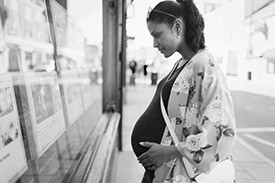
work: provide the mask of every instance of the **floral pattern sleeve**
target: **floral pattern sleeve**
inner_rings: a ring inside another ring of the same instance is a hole
[[[189,68],[189,77],[188,84],[189,82],[188,93],[185,88],[178,89],[178,91],[184,91],[186,95],[186,100],[180,100],[184,103],[179,104],[180,118],[183,121],[182,128],[178,129],[175,127],[176,132],[181,140],[176,146],[179,152],[189,160],[193,166],[201,172],[207,172],[218,163],[230,155],[230,151],[235,141],[236,134],[235,131],[235,120],[232,100],[228,89],[226,83],[225,77],[217,64],[211,56],[206,54],[204,54],[192,63],[193,66]],[[179,83],[185,83],[185,81]]]

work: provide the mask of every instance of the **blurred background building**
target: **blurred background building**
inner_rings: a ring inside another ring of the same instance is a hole
[[[275,4],[274,0],[266,0],[262,1],[254,0],[194,0],[198,6],[205,19],[205,24],[206,46],[215,54],[226,74],[239,77],[241,79],[257,80],[264,79],[270,80],[274,79],[274,50],[275,44],[274,35],[270,32],[274,32],[274,19],[275,14],[274,9]],[[127,20],[127,35],[134,39],[128,39],[127,56],[128,61],[133,59],[140,60],[140,64],[147,59],[150,64],[154,63],[159,67],[161,73],[163,68],[170,68],[171,62],[164,61],[177,59],[179,55],[166,59],[158,53],[156,49],[152,48],[153,41],[147,31],[146,24],[146,11],[149,6],[154,6],[158,1],[138,1],[134,1],[129,5],[129,16]]]

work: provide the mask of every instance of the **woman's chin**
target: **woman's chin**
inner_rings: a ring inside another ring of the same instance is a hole
[[[167,58],[171,56],[171,54],[165,53],[161,53],[163,54],[165,58]]]

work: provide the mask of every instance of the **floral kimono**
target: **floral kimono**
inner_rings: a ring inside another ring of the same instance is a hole
[[[230,151],[235,141],[236,137],[235,120],[232,100],[227,85],[226,80],[218,64],[210,53],[205,49],[199,51],[189,62],[177,77],[172,87],[168,105],[168,116],[173,127],[180,142],[176,146],[177,150],[187,159],[192,169],[195,174],[210,172],[214,167],[222,161],[230,157]],[[179,163],[183,165],[181,161],[177,161],[176,165],[168,175],[171,179],[171,182],[188,183],[192,182],[186,170],[186,166],[180,166]],[[164,164],[155,171],[155,177],[154,182],[158,182],[162,179],[161,176],[166,176],[164,173],[166,168],[171,170],[172,160]],[[170,145],[173,143],[169,132],[166,126],[161,143],[163,145]]]

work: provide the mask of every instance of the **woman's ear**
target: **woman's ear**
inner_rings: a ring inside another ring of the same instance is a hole
[[[174,29],[176,32],[179,37],[182,33],[183,27],[183,23],[180,19],[176,19],[174,25]]]

